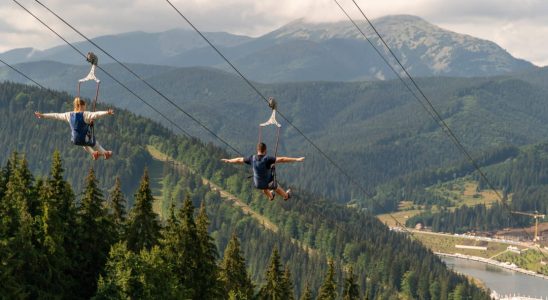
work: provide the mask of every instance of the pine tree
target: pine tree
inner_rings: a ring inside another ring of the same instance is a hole
[[[284,273],[282,277],[282,283],[283,299],[294,300],[294,298],[295,300],[293,283],[291,273],[288,266],[286,265]]]
[[[192,295],[191,299],[199,299],[195,297],[200,290],[199,283],[195,280],[199,266],[198,263],[200,244],[198,239],[197,230],[193,215],[194,207],[188,195],[184,201],[182,207],[176,216],[172,208],[171,215],[163,232],[163,238],[161,242],[164,259],[169,263],[171,270],[179,280],[179,284]]]
[[[124,228],[126,220],[126,200],[122,192],[121,187],[121,182],[118,176],[115,181],[114,187],[109,196],[108,206],[110,215],[112,219],[117,232],[120,238],[124,232]]]
[[[459,283],[453,292],[453,299],[456,300],[462,300],[466,299],[466,288],[464,284],[460,283]]]
[[[120,242],[112,246],[105,269],[105,276],[101,276],[98,282],[97,292],[94,299],[98,300],[109,299],[189,299],[191,296],[179,287],[177,278],[171,272],[166,261],[162,259],[161,252],[157,245],[148,252],[145,248],[138,254],[128,250],[126,243]]]
[[[418,281],[415,272],[411,270],[410,270],[405,273],[403,277],[401,287],[402,285],[402,294],[409,298],[412,299],[416,298],[417,284]]]
[[[28,167],[28,162],[25,156],[23,156],[15,173],[15,177],[20,180],[20,187],[24,188],[23,192],[26,198],[28,211],[33,218],[41,213],[41,204],[37,197],[36,190],[34,184],[35,180],[33,175]]]
[[[216,247],[208,231],[209,225],[209,219],[206,210],[205,201],[204,199],[201,203],[200,209],[196,219],[196,225],[198,242],[200,246],[199,249],[201,250],[198,256],[197,255],[198,260],[197,264],[199,267],[197,271],[196,281],[197,285],[196,295],[198,299],[209,299],[220,298],[221,292],[221,285],[218,279],[218,273],[219,271],[216,262],[218,258]]]
[[[86,179],[86,186],[79,210],[78,226],[79,228],[79,241],[78,248],[81,254],[77,262],[78,269],[80,272],[78,293],[81,297],[88,298],[95,294],[97,281],[100,273],[107,260],[109,250],[114,241],[113,225],[110,220],[104,207],[104,200],[102,192],[99,188],[95,177],[94,170],[90,169],[89,173]]]
[[[25,158],[19,160],[15,152],[10,159],[13,172],[6,186],[6,192],[0,204],[0,253],[2,253],[0,272],[7,282],[14,282],[15,286],[0,289],[4,297],[11,298],[23,297],[28,298],[43,298],[52,297],[46,289],[49,283],[46,272],[48,268],[47,261],[37,242],[42,238],[39,224],[31,213],[30,206],[34,206],[34,214],[40,210],[36,207],[38,201],[32,175],[28,169]]]
[[[11,160],[8,160],[5,167],[4,166],[0,172],[0,201],[4,196],[6,192],[7,188],[7,184],[12,173],[12,166]]]
[[[359,291],[359,287],[357,283],[356,282],[356,278],[354,274],[353,273],[353,269],[350,265],[349,270],[347,276],[345,279],[343,293],[343,300],[351,300],[360,299]]]
[[[336,299],[337,294],[336,292],[337,286],[335,280],[335,274],[334,263],[333,259],[329,259],[328,264],[328,268],[325,280],[320,288],[319,294],[317,299],[320,300],[332,300]]]
[[[282,271],[281,269],[280,258],[277,248],[274,248],[271,258],[271,260],[266,272],[266,285],[261,289],[260,294],[260,299],[275,300],[279,300],[284,299]]]
[[[46,182],[40,185],[39,194],[39,198],[42,203],[41,227],[43,236],[41,245],[43,253],[48,256],[49,268],[47,272],[50,276],[48,289],[55,295],[69,294],[70,286],[74,281],[70,274],[72,260],[70,256],[71,251],[76,253],[76,249],[65,249],[67,241],[71,239],[75,227],[69,227],[68,223],[75,224],[75,212],[72,205],[74,197],[71,189],[69,185],[63,178],[63,170],[59,152],[55,151],[53,157],[50,176]],[[70,211],[70,216],[65,212],[66,208]]]
[[[223,259],[221,263],[219,275],[220,280],[224,286],[224,290],[227,295],[232,292],[236,295],[240,295],[241,298],[252,299],[253,295],[253,286],[246,269],[245,261],[240,252],[240,244],[234,232],[225,250]]]
[[[126,238],[129,249],[135,252],[137,252],[143,249],[150,249],[157,244],[160,236],[160,226],[157,214],[153,211],[152,206],[154,199],[149,184],[149,179],[148,172],[145,168],[144,174],[141,180],[140,186],[135,196],[135,204],[130,213],[127,224],[126,233]]]
[[[310,289],[309,283],[307,282],[305,286],[305,289],[302,295],[301,296],[300,300],[312,300],[312,293]]]
[[[50,254],[59,254],[64,255],[64,241],[70,229],[64,221],[68,218],[66,210],[70,210],[73,206],[68,203],[73,203],[73,194],[68,184],[63,178],[63,170],[59,152],[55,150],[54,154],[49,178],[46,183],[41,189],[40,196],[43,212],[42,217],[42,221],[45,238],[44,239],[44,244],[49,250]]]
[[[432,280],[429,288],[430,298],[432,300],[441,300],[440,285],[439,281],[435,280],[433,282]]]
[[[0,237],[7,239],[9,237],[13,237],[17,231],[19,224],[19,211],[18,207],[19,205],[17,198],[22,198],[17,196],[17,190],[18,188],[15,182],[14,174],[17,163],[17,158],[16,153],[13,153],[8,162],[6,169],[7,169],[5,177],[7,181],[5,184],[5,189],[3,197],[0,200]]]

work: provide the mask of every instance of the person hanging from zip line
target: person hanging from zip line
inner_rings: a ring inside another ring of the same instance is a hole
[[[107,111],[95,111],[97,112],[86,111],[86,104],[84,100],[79,97],[75,97],[73,104],[75,109],[71,112],[61,113],[46,113],[36,112],[34,113],[37,118],[51,119],[65,121],[69,123],[72,133],[71,140],[74,145],[83,146],[85,151],[91,154],[93,160],[97,160],[101,154],[105,159],[109,159],[112,155],[112,151],[105,150],[95,139],[93,128],[93,122],[94,120],[105,116],[114,114],[114,110],[110,109]]]
[[[261,142],[257,144],[257,154],[246,157],[240,157],[229,159],[221,159],[224,163],[241,164],[245,163],[252,166],[253,170],[253,179],[254,185],[257,189],[261,189],[268,198],[269,200],[273,200],[276,193],[281,196],[285,201],[292,197],[290,188],[286,191],[279,186],[276,181],[273,174],[274,164],[281,163],[303,162],[306,157],[300,157],[296,158],[290,157],[275,157],[267,155],[267,146]]]

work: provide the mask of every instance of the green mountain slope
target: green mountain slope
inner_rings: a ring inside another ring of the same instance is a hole
[[[548,189],[548,175],[546,167],[548,163],[548,144],[544,142],[508,151],[497,160],[487,162],[481,167],[489,181],[497,190],[498,196],[492,193],[488,184],[485,179],[472,169],[453,172],[446,170],[433,170],[430,174],[438,174],[438,176],[429,176],[427,172],[418,173],[406,183],[409,188],[406,199],[418,204],[428,204],[431,208],[422,213],[407,220],[407,226],[414,226],[417,222],[421,222],[435,231],[458,233],[473,231],[495,231],[510,227],[526,227],[534,225],[534,219],[511,213],[516,211],[530,213],[548,214],[548,198],[545,193]],[[447,189],[458,190],[463,182],[475,186],[475,194],[467,201],[456,194],[447,191]],[[492,194],[489,200],[485,199],[479,194],[486,191]],[[429,177],[435,179],[421,182],[421,178],[425,179]],[[453,173],[452,177],[442,175]],[[446,207],[452,202],[451,208]],[[542,222],[548,219],[538,219]],[[437,178],[437,183],[432,184]]]
[[[223,165],[218,159],[228,154],[214,145],[204,145],[197,140],[174,136],[160,125],[120,110],[113,118],[98,121],[98,138],[103,144],[111,146],[117,155],[110,161],[101,161],[94,163],[100,183],[110,188],[114,176],[119,175],[127,182],[134,185],[140,176],[143,166],[150,158],[146,153],[145,147],[150,144],[194,169],[203,177],[207,178],[248,202],[250,206],[263,214],[284,231],[277,234],[265,234],[251,218],[242,218],[239,212],[219,201],[215,195],[206,196],[208,188],[199,184],[200,180],[191,176],[173,181],[177,185],[166,183],[166,190],[180,184],[186,191],[179,196],[190,193],[196,198],[209,199],[212,223],[211,227],[220,248],[226,243],[232,231],[236,230],[241,236],[243,248],[255,279],[260,283],[272,246],[277,245],[281,249],[282,259],[289,264],[296,280],[295,285],[302,289],[307,281],[318,286],[325,266],[325,258],[309,258],[302,248],[290,242],[288,238],[294,238],[335,259],[342,266],[352,265],[359,276],[362,289],[370,295],[383,298],[396,297],[404,292],[404,285],[416,286],[417,293],[430,293],[430,285],[445,296],[457,290],[475,299],[486,299],[486,295],[470,284],[462,277],[450,272],[440,260],[419,244],[389,230],[371,215],[365,215],[335,204],[297,189],[295,201],[284,203],[265,201],[261,195],[253,190],[247,178],[247,170]],[[83,173],[91,163],[81,149],[67,143],[68,131],[66,124],[34,119],[32,112],[36,110],[59,110],[66,106],[68,95],[10,83],[4,83],[0,85],[2,114],[11,116],[2,120],[1,140],[6,146],[0,160],[5,163],[8,153],[14,150],[25,153],[32,169],[44,175],[50,162],[48,157],[54,148],[59,148],[65,161],[66,175],[75,187],[83,178]],[[402,277],[411,277],[416,279],[402,281]],[[173,199],[176,203],[182,200],[178,197]],[[429,274],[422,277],[416,274]]]
[[[392,179],[425,168],[433,168],[460,162],[464,159],[443,132],[399,81],[357,83],[323,82],[271,84],[256,84],[265,95],[276,97],[280,103],[280,111],[323,149],[354,178],[374,193],[375,187]],[[525,145],[543,140],[548,132],[545,97],[547,92],[538,79],[548,75],[547,68],[534,72],[504,77],[465,79],[453,78],[422,78],[417,81],[442,116],[467,148],[475,155],[506,145]],[[252,151],[257,140],[257,124],[267,119],[269,114],[268,108],[240,78],[221,71],[201,68],[168,69],[156,68],[150,74],[144,66],[130,66],[146,77],[148,81],[215,132],[243,152]],[[306,155],[310,164],[305,170],[297,167],[280,168],[284,178],[311,191],[336,198],[342,201],[356,200],[363,201],[365,197],[315,151],[284,121],[280,152],[284,155]],[[121,77],[129,86],[194,135],[208,141],[214,141],[210,135],[167,103],[159,96],[126,74]],[[104,83],[101,100],[163,122],[126,91],[115,85],[99,72]],[[61,78],[55,86],[74,84],[75,75],[70,80],[64,73],[68,66],[58,65],[47,74],[37,68],[28,68],[29,75],[39,81]],[[21,78],[3,68],[5,78]],[[123,74],[117,66],[105,65],[104,67]],[[89,89],[84,94],[90,95],[94,92]]]

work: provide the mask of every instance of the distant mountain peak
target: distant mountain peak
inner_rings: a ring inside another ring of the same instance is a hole
[[[335,22],[315,22],[302,18],[292,21],[271,32],[259,37],[248,37],[221,32],[209,32],[203,33],[229,57],[240,65],[253,79],[265,82],[295,80],[329,80],[338,81],[395,78],[389,68],[350,21],[346,20]],[[531,63],[515,58],[495,43],[444,29],[418,16],[402,14],[384,16],[371,21],[404,66],[415,76],[488,76],[532,69],[536,68]],[[226,65],[199,36],[189,29],[176,28],[168,31],[155,33],[135,32],[97,37],[93,39],[103,47],[111,49],[113,56],[122,57],[125,62],[174,66],[212,66],[225,69]],[[86,63],[69,47],[64,45],[44,50],[17,49],[0,54],[2,58],[14,63],[43,60],[50,60],[82,65]],[[367,37],[386,58],[389,54],[364,18],[356,17],[356,21]],[[89,48],[88,44],[83,42],[76,45]],[[110,62],[109,57],[103,57],[102,62]]]
[[[415,15],[401,14],[397,14],[395,15],[387,15],[373,20],[376,22],[388,21],[405,22],[421,22],[430,23],[420,17]]]
[[[308,39],[314,41],[321,41],[333,38],[354,39],[364,39],[360,32],[356,29],[353,23],[348,20],[344,20],[335,22],[312,22],[301,18],[290,22],[269,34],[273,38],[300,39]],[[388,28],[392,30],[413,25],[415,29],[421,29],[429,31],[436,30],[444,30],[439,27],[429,22],[418,16],[401,14],[403,15],[390,15],[372,20],[374,25],[379,28]],[[354,20],[369,37],[372,33],[372,30],[366,20],[360,18]]]

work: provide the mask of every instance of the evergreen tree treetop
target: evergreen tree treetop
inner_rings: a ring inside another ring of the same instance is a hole
[[[289,268],[290,267],[286,265],[282,278],[283,299],[293,300],[295,299],[294,292],[293,280]]]
[[[320,288],[319,294],[317,299],[320,300],[335,300],[337,296],[337,285],[335,281],[335,273],[334,262],[332,258],[328,260],[328,268],[326,276],[323,283]]]
[[[283,272],[281,268],[280,257],[277,248],[274,248],[272,254],[270,262],[265,275],[266,279],[266,283],[263,287],[260,292],[260,296],[264,299],[268,299],[272,300],[283,299],[284,293],[283,286],[284,288],[283,276]]]
[[[235,233],[233,233],[229,242],[225,250],[223,259],[220,267],[219,278],[224,287],[225,293],[229,294],[231,292],[237,295],[245,295],[246,299],[251,299],[253,295],[253,285],[247,272],[245,260],[242,256],[238,239]]]
[[[354,274],[352,266],[350,266],[347,275],[344,280],[343,299],[344,300],[356,300],[360,299],[359,291],[359,287],[356,282],[356,277]]]
[[[122,191],[121,186],[121,182],[119,177],[116,177],[114,187],[112,191],[109,196],[109,200],[108,205],[109,211],[114,221],[115,226],[119,227],[123,226],[126,220],[126,206],[127,202]]]
[[[160,225],[158,220],[158,216],[153,210],[153,203],[154,199],[151,192],[148,173],[147,169],[145,169],[140,185],[135,195],[135,203],[130,212],[127,224],[126,233],[127,244],[129,249],[137,252],[144,248],[148,249],[157,244],[160,236]]]
[[[197,236],[200,252],[198,256],[197,255],[199,267],[196,278],[198,283],[196,289],[196,297],[203,299],[208,299],[219,298],[222,293],[221,284],[219,280],[219,269],[217,265],[218,253],[212,238],[209,234],[208,229],[210,223],[209,220],[206,209],[205,200],[202,200],[199,212],[196,218],[196,224]]]
[[[303,294],[301,296],[300,300],[312,300],[312,293],[310,289],[309,283],[307,282],[305,286],[305,288]]]

